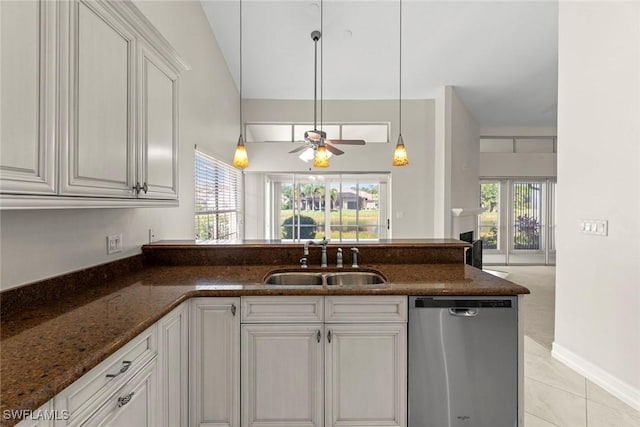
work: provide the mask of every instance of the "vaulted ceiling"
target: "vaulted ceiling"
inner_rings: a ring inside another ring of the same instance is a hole
[[[405,99],[431,99],[444,84],[454,86],[465,104],[482,126],[552,126],[556,125],[557,89],[558,1],[454,1],[405,0],[403,4],[402,95]],[[323,95],[325,99],[397,99],[399,78],[399,1],[356,1],[326,0],[323,4]],[[288,0],[282,1],[244,0],[242,4],[243,30],[243,90],[245,98],[264,99],[313,99],[314,52],[310,32],[321,27],[320,0]],[[204,9],[235,81],[239,83],[239,1],[202,0]]]

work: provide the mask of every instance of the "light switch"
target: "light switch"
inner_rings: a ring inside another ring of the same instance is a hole
[[[580,220],[580,232],[584,234],[607,236],[608,234],[608,220]]]

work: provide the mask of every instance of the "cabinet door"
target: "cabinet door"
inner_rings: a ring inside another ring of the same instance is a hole
[[[191,326],[190,376],[190,426],[225,427],[239,427],[240,402],[240,327],[239,298],[196,298],[191,301],[190,322]]]
[[[86,422],[81,425],[86,426],[105,426],[122,427],[127,426],[146,427],[153,427],[157,426],[155,417],[157,409],[156,390],[157,369],[155,359],[143,368],[120,390],[114,395]]]
[[[406,426],[406,388],[407,381],[406,358],[406,324],[343,324],[327,325],[326,364],[325,426]]]
[[[178,74],[162,58],[149,48],[143,45],[140,56],[141,60],[140,67],[141,72],[140,87],[140,122],[139,138],[140,142],[138,154],[140,161],[137,181],[145,188],[137,194],[142,198],[176,199],[178,190],[178,131]]]
[[[56,156],[55,150],[56,142],[56,34],[57,24],[56,17],[58,2],[30,0],[20,1],[0,1],[0,192],[22,194],[54,194],[56,190],[55,168]]]
[[[158,410],[158,426],[171,427],[186,427],[188,423],[188,303],[183,303],[158,322],[158,393],[159,401]]]
[[[127,198],[136,196],[133,189],[135,166],[134,146],[135,140],[134,102],[135,90],[135,59],[136,45],[134,31],[118,18],[107,3],[82,0],[74,0],[68,3],[62,2],[65,12],[61,14],[64,28],[62,46],[68,46],[68,51],[62,49],[61,112],[62,140],[60,194]]]
[[[321,427],[323,415],[323,324],[269,325],[244,324],[242,328],[242,427],[274,426],[285,427]]]

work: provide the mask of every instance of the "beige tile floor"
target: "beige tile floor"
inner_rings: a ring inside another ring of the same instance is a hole
[[[552,357],[550,351],[553,340],[554,314],[555,268],[543,266],[498,266],[491,269],[510,273],[507,279],[526,286],[531,290],[531,294],[525,297],[524,309],[525,325],[524,356],[525,370],[525,427],[640,427],[640,413]]]

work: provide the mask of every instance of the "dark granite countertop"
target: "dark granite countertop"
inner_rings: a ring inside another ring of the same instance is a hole
[[[153,266],[130,272],[89,287],[79,288],[71,294],[62,294],[58,297],[32,304],[27,308],[4,313],[1,320],[0,362],[1,398],[0,410],[36,409],[184,301],[192,297],[262,295],[511,295],[530,293],[525,288],[463,264],[366,264],[361,267],[380,271],[388,280],[388,284],[362,287],[336,286],[268,286],[262,284],[262,278],[270,271],[280,268],[297,268],[295,265],[266,265],[200,266]],[[0,424],[7,427],[17,421],[1,419]]]

